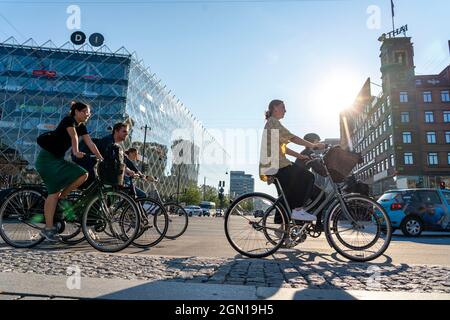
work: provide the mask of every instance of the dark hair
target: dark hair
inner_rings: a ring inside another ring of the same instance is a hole
[[[132,147],[130,148],[129,149],[125,151],[125,154],[129,155],[131,153],[137,153],[137,149]]]
[[[266,120],[270,118],[272,115],[273,109],[277,106],[284,103],[282,100],[272,100],[269,104],[268,109],[265,113],[265,118]]]
[[[90,106],[82,102],[76,101],[72,101],[71,104],[69,115],[74,117],[76,109],[78,111],[84,110],[84,109],[89,107]]]
[[[114,134],[117,130],[118,132],[121,128],[125,127],[129,127],[129,125],[125,123],[121,122],[117,123],[113,126],[112,132]]]
[[[307,141],[312,143],[316,140],[320,141],[321,140],[319,135],[315,133],[309,133],[305,135],[303,139]]]

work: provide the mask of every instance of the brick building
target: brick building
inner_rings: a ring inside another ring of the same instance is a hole
[[[446,67],[443,71],[436,75],[415,75],[414,50],[410,37],[382,38],[381,53],[382,92],[377,96],[372,95],[370,78],[365,82],[352,107],[340,113],[341,143],[350,147],[363,155],[364,162],[356,167],[354,172],[358,178],[371,185],[372,194],[378,195],[389,189],[395,188],[438,187],[441,181],[450,186],[450,66]]]

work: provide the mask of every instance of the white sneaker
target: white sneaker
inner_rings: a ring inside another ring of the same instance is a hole
[[[308,221],[316,221],[317,219],[317,217],[316,216],[309,213],[302,208],[298,209],[294,209],[292,212],[292,218],[293,220]]]

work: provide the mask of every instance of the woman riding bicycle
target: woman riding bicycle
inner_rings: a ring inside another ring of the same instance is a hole
[[[61,241],[56,229],[53,225],[53,218],[55,213],[58,200],[66,198],[70,192],[78,188],[88,177],[87,171],[74,163],[64,160],[65,153],[71,148],[74,155],[78,158],[82,158],[85,154],[79,151],[78,144],[80,136],[90,150],[96,155],[98,159],[103,159],[97,148],[90,138],[85,125],[91,115],[89,106],[81,102],[73,102],[68,116],[63,118],[55,130],[44,134],[38,137],[38,143],[42,149],[39,154],[36,161],[36,169],[47,188],[48,196],[45,201],[44,212],[46,227],[41,231],[41,235],[50,241]]]
[[[286,145],[290,142],[313,149],[321,149],[326,147],[321,143],[312,143],[300,138],[293,134],[280,123],[286,112],[284,102],[280,100],[272,100],[265,115],[266,119],[261,147],[260,176],[263,181],[267,181],[267,176],[273,176],[278,179],[292,211],[292,219],[303,221],[315,221],[317,217],[305,211],[302,207],[310,196],[314,183],[314,177],[312,173],[301,167],[296,165],[287,159],[286,155],[305,160],[310,158],[287,148]],[[279,213],[275,217],[275,223],[281,223]],[[277,190],[279,194],[282,190]]]

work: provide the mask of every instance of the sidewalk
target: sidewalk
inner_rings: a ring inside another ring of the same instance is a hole
[[[160,256],[132,254],[108,254],[96,252],[81,252],[66,250],[33,250],[4,248],[0,252],[0,292],[4,294],[50,296],[75,298],[128,299],[210,300],[271,299],[441,299],[450,300],[450,267],[425,265],[319,262],[297,262],[286,260],[244,259]],[[74,272],[78,272],[81,289],[70,290],[65,283],[70,279],[75,279]]]
[[[450,294],[433,293],[385,292],[349,290],[337,290],[298,288],[298,289],[249,286],[240,285],[183,283],[171,281],[151,281],[112,279],[80,278],[80,289],[69,290],[66,284],[69,277],[40,275],[31,273],[26,274],[18,273],[0,273],[0,300],[27,299],[95,299],[118,300],[267,300],[396,300],[450,300]]]

